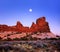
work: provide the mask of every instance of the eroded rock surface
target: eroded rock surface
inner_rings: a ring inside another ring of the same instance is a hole
[[[0,32],[7,31],[13,31],[26,32],[50,32],[49,24],[50,23],[46,22],[46,18],[45,17],[41,17],[36,20],[36,25],[33,21],[31,27],[30,28],[28,27],[23,26],[21,22],[19,21],[16,22],[18,23],[14,26],[2,25],[0,25]]]

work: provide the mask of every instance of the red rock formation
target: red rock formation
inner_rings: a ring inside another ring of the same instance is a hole
[[[16,27],[17,31],[22,32],[28,32],[29,28],[30,27],[25,27],[20,23],[22,22],[17,21]]]
[[[8,26],[6,25],[0,25],[0,32],[5,31],[7,30]]]
[[[36,24],[39,26],[44,26],[46,24],[46,20],[45,17],[40,17],[42,18],[38,18],[36,21]]]
[[[36,23],[38,27],[38,31],[43,32],[50,32],[50,30],[48,22],[47,23],[45,17],[40,17],[42,18],[38,18],[36,21]]]
[[[37,23],[36,25],[33,21],[32,24],[30,28],[30,31],[35,32],[39,31],[38,30],[38,28]]]
[[[37,31],[42,32],[50,32],[48,21],[47,23],[45,17],[40,17],[42,18],[39,18],[36,20],[36,24],[33,22],[30,28],[29,27],[25,27],[20,23],[22,22],[17,21],[17,24],[14,26],[1,25],[0,26],[0,32],[3,31],[13,31],[26,32],[39,32]]]
[[[19,28],[23,27],[23,25],[19,22],[21,21],[17,21],[16,27]]]
[[[16,27],[17,31],[21,31],[22,33],[23,26],[20,21],[17,21]]]

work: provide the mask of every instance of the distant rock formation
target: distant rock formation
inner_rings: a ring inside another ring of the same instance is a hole
[[[36,20],[36,25],[33,21],[31,27],[30,28],[28,27],[23,26],[20,21],[17,21],[17,24],[14,26],[2,25],[0,25],[0,32],[7,31],[13,31],[26,32],[50,32],[50,30],[48,22],[46,22],[46,18],[45,17],[41,17]]]

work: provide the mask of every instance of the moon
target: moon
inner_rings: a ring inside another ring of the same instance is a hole
[[[32,9],[30,7],[29,12],[32,12]]]

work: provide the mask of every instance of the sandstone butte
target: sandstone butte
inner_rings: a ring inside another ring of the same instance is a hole
[[[33,21],[31,27],[26,27],[22,25],[20,21],[17,21],[17,24],[15,26],[11,26],[5,25],[0,24],[0,32],[8,31],[12,31],[23,32],[50,32],[49,23],[47,22],[45,17],[41,17],[36,20],[36,25]]]

